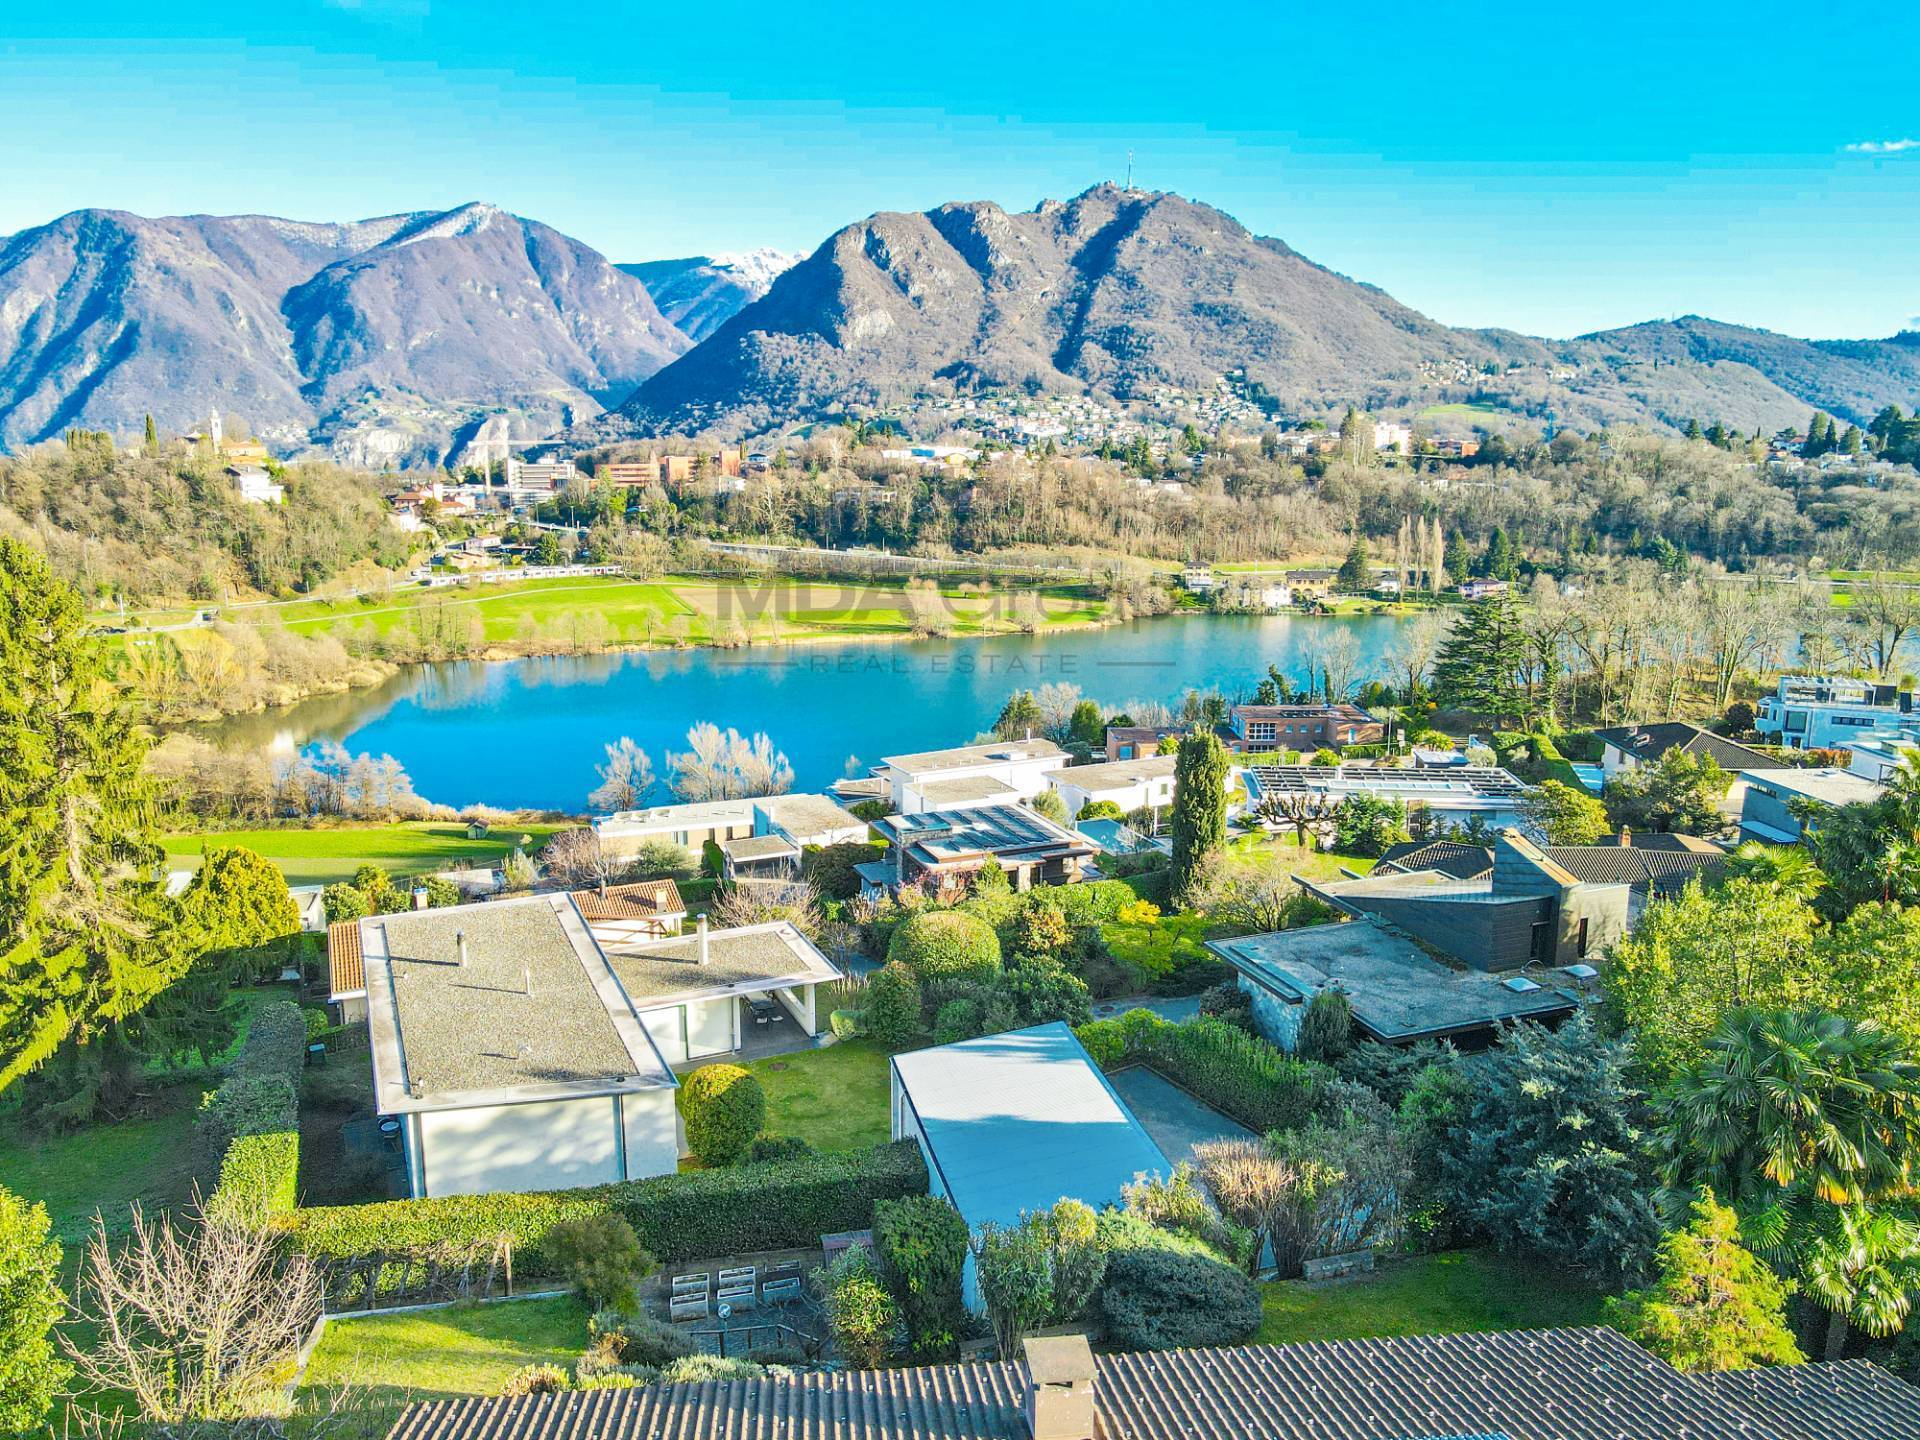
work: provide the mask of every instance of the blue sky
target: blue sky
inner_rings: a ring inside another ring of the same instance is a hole
[[[808,251],[836,227],[873,212],[983,197],[1016,209],[1122,175],[1132,148],[1137,183],[1203,199],[1444,321],[1561,335],[1691,311],[1811,336],[1883,335],[1920,322],[1920,11],[1887,5],[1743,5],[1252,4],[734,4],[500,3],[496,0],[65,0],[10,0],[0,13],[0,234],[88,205],[155,213],[254,211],[328,220],[488,200],[554,225],[621,261],[765,245]]]

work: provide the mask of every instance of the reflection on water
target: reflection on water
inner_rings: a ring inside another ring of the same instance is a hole
[[[239,716],[207,728],[219,742],[281,753],[324,739],[400,760],[423,795],[443,803],[582,809],[607,743],[628,735],[651,754],[658,772],[696,720],[769,733],[795,766],[797,788],[816,789],[883,756],[963,743],[990,725],[1010,691],[1057,682],[1070,683],[1111,709],[1140,698],[1174,701],[1190,686],[1243,695],[1273,664],[1304,680],[1306,642],[1336,625],[1355,636],[1359,676],[1373,676],[1399,622],[1390,618],[1190,616],[1074,633],[905,643],[872,642],[626,653],[414,666],[376,687],[311,700],[270,714]]]

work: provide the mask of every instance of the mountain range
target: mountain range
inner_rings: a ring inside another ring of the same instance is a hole
[[[992,387],[1140,398],[1159,386],[1205,387],[1239,369],[1286,414],[1315,414],[1353,402],[1391,413],[1467,401],[1476,417],[1509,413],[1581,426],[1719,419],[1746,429],[1797,423],[1813,406],[1861,423],[1886,404],[1920,402],[1920,334],[1865,341],[1808,341],[1691,316],[1560,340],[1442,325],[1195,200],[1104,185],[1018,213],[982,201],[872,217],[840,230],[803,260],[771,250],[620,265],[549,227],[483,203],[330,225],[257,216],[144,218],[113,210],[82,210],[0,241],[0,446],[21,446],[79,425],[136,433],[149,412],[164,429],[188,430],[215,408],[242,417],[281,454],[321,453],[362,465],[435,463],[457,455],[480,428],[529,441],[563,431],[581,441],[710,429],[745,435],[850,412],[882,413],[922,393],[968,394]]]

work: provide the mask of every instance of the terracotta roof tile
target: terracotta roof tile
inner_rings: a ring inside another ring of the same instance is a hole
[[[334,999],[364,993],[366,988],[359,920],[346,920],[329,924],[327,932],[330,980],[330,997]]]
[[[684,915],[687,910],[672,879],[634,882],[573,892],[572,897],[583,918],[589,922],[649,919],[666,915]]]

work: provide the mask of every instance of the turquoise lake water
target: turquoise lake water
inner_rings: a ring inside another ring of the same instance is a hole
[[[1198,616],[1161,617],[1080,633],[911,642],[857,642],[416,665],[382,686],[223,722],[216,733],[225,743],[259,745],[281,754],[325,740],[402,762],[419,793],[439,803],[582,810],[607,743],[629,735],[665,771],[664,751],[684,748],[686,729],[698,720],[768,734],[794,765],[797,789],[816,790],[887,755],[963,744],[990,725],[1011,691],[1068,682],[1109,708],[1142,698],[1176,703],[1187,688],[1218,688],[1231,697],[1249,693],[1270,663],[1304,679],[1304,645],[1325,627],[1346,627],[1357,639],[1360,677],[1374,678],[1399,621],[1391,617]]]

